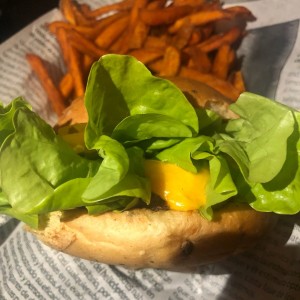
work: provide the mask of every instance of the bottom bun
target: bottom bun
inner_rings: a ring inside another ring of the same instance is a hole
[[[223,209],[215,212],[213,221],[206,220],[196,211],[183,212],[168,210],[155,211],[148,209],[137,209],[121,212],[109,212],[99,215],[88,215],[85,210],[78,209],[70,211],[52,213],[44,228],[40,230],[27,229],[35,235],[48,246],[71,255],[107,264],[120,265],[136,269],[145,268],[155,268],[178,271],[191,271],[199,265],[215,262],[225,258],[230,255],[239,253],[253,246],[274,224],[277,218],[275,214],[269,213],[263,213],[255,211],[244,204],[229,204]]]

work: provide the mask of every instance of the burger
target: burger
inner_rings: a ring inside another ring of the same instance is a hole
[[[153,76],[147,68],[133,57],[125,55],[107,54],[95,63],[90,72],[84,99],[76,99],[59,120],[54,129],[32,111],[25,99],[17,98],[5,107],[1,106],[1,138],[0,161],[1,187],[0,212],[9,215],[26,223],[26,229],[50,247],[75,256],[108,264],[121,265],[132,268],[156,268],[180,271],[191,270],[202,264],[211,263],[248,249],[273,228],[278,214],[295,214],[300,211],[299,134],[299,113],[279,103],[251,93],[243,93],[234,104],[217,92],[203,84],[180,78],[161,78]]]

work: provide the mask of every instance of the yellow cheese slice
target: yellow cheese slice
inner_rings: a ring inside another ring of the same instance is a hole
[[[156,160],[145,160],[145,172],[151,183],[151,189],[153,193],[158,195],[161,198],[166,201],[170,209],[183,211],[194,210],[204,206],[206,202],[206,188],[209,177],[209,172],[205,167],[196,174],[187,171],[174,164],[163,162]]]

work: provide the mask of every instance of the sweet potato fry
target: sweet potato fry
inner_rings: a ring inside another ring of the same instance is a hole
[[[65,20],[51,22],[48,26],[49,30],[56,36],[60,46],[66,67],[66,74],[57,85],[57,88],[64,97],[81,96],[84,92],[85,84],[92,63],[105,53],[115,53],[132,55],[145,64],[154,75],[175,76],[182,75],[203,81],[220,91],[233,100],[245,87],[236,59],[236,42],[244,36],[247,23],[255,19],[252,13],[246,8],[242,6],[232,6],[225,9],[221,0],[117,0],[118,2],[93,9],[82,1],[74,0],[60,0],[60,7]]]
[[[65,99],[69,98],[69,97],[71,94],[74,86],[73,85],[73,81],[72,77],[70,73],[66,73],[62,78],[59,83],[59,90],[64,98]]]
[[[84,74],[86,75],[85,77],[86,79],[88,75],[91,67],[92,65],[95,61],[94,57],[92,57],[88,55],[84,55],[83,58],[82,62]]]
[[[133,43],[134,45],[134,40],[135,36],[134,35],[135,29],[140,21],[140,10],[145,7],[146,7],[147,3],[147,0],[135,0],[131,9],[129,18],[128,27],[126,30],[126,35],[125,33],[124,38],[120,48],[120,52],[123,53],[127,53],[130,48]]]
[[[226,79],[232,63],[232,50],[229,44],[223,44],[218,50],[213,63],[212,69],[212,73],[217,77],[221,79]]]
[[[116,41],[121,34],[125,31],[129,21],[129,17],[130,16],[126,15],[116,20],[107,27],[96,37],[95,42],[96,45],[103,49],[107,49],[112,45],[114,41]]]
[[[183,24],[188,20],[191,24],[197,26],[207,24],[218,20],[225,19],[229,19],[233,16],[230,13],[223,10],[207,10],[205,11],[200,11],[182,18],[178,19],[173,25],[169,27],[169,31],[170,33],[174,33],[178,31]],[[181,8],[183,7],[178,7]]]
[[[39,80],[44,89],[47,94],[49,100],[53,109],[57,114],[57,115],[61,115],[61,114],[66,107],[63,97],[59,90],[56,86],[48,71],[46,66],[43,60],[37,55],[30,53],[26,55],[26,58],[30,65],[33,71]]]
[[[62,21],[55,21],[49,24],[48,23],[48,27],[49,31],[55,35],[57,35],[57,31],[62,28],[66,30],[75,30],[83,35],[88,38],[92,38],[94,36],[93,34],[95,30],[95,27],[82,26],[78,25],[73,25],[69,23]]]
[[[73,25],[69,23],[62,21],[55,21],[48,24],[48,29],[54,34],[56,34],[56,32],[60,27],[64,28],[68,30],[72,30],[71,29],[75,30],[89,39],[94,40],[100,33],[102,31],[112,24],[115,21],[125,16],[125,12],[121,12],[106,17],[96,21],[93,24],[93,26],[89,26]]]
[[[72,46],[76,48],[79,51],[84,54],[86,54],[96,59],[99,59],[102,55],[106,54],[106,51],[96,46],[93,42],[88,39],[85,38],[85,37],[74,30],[72,30],[68,32],[68,37],[70,41]]]
[[[198,70],[203,73],[208,73],[210,72],[212,67],[212,63],[210,59],[206,53],[195,47],[194,47],[189,50],[190,60],[188,66]]]
[[[86,3],[80,3],[82,4],[78,4],[78,5],[80,9],[80,10],[84,16],[88,19],[97,19],[94,17],[90,16],[92,10],[90,6],[91,5],[89,5]]]
[[[72,77],[74,86],[75,94],[76,97],[79,97],[83,95],[85,90],[85,86],[84,81],[82,67],[79,54],[77,50],[75,48],[71,47],[70,48],[70,58],[69,71]]]
[[[71,24],[73,25],[77,24],[76,19],[73,8],[72,1],[73,0],[60,0],[59,5],[59,7],[66,20]]]
[[[193,33],[194,27],[194,26],[190,24],[188,20],[187,21],[179,30],[175,36],[174,34],[172,41],[172,45],[178,49],[182,49],[186,47],[188,44],[190,40]]]
[[[255,21],[256,19],[256,18],[249,9],[243,6],[234,6],[225,9],[226,11],[231,13],[235,16],[241,16],[244,20],[249,22],[250,21]]]
[[[202,73],[194,69],[191,69],[186,67],[182,67],[180,71],[179,76],[199,81],[204,83],[218,91],[222,94],[230,99],[235,101],[239,97],[240,93],[230,82],[217,78],[214,75],[206,73]]]
[[[133,6],[134,0],[123,0],[123,1],[107,5],[101,7],[97,9],[89,11],[85,10],[85,15],[92,18],[97,18],[107,13],[115,11],[121,11],[128,10]]]
[[[164,56],[162,68],[162,70],[159,75],[162,76],[170,76],[168,77],[176,76],[180,68],[180,64],[181,60],[180,55],[180,51],[176,48],[172,46],[168,46],[166,49]]]
[[[242,35],[242,31],[237,27],[234,27],[225,33],[222,33],[215,35],[208,39],[198,45],[199,49],[200,49],[205,52],[209,52],[215,50],[221,46],[225,44],[231,44],[238,40]]]
[[[64,21],[55,21],[53,22],[52,22],[48,24],[47,25],[48,30],[53,34],[56,35],[59,28],[63,28],[69,30],[74,28],[76,27],[71,24]]]
[[[86,36],[92,40],[95,40],[98,35],[116,21],[121,18],[125,16],[127,14],[124,12],[119,12],[112,15],[110,15],[104,18],[102,18],[95,23],[93,27],[84,27],[76,26],[75,30]]]
[[[145,9],[141,10],[140,15],[142,21],[151,26],[154,26],[166,24],[171,24],[178,19],[183,17],[191,13],[194,9],[193,7],[184,5],[186,6],[174,7],[176,6],[171,6],[159,9],[155,9],[151,10]]]
[[[155,36],[148,35],[145,41],[144,48],[147,49],[159,49],[161,50],[166,48],[167,46],[167,41],[166,36],[159,37]]]
[[[136,25],[134,29],[131,37],[129,43],[129,49],[133,49],[142,48],[147,37],[150,27],[147,25],[143,22],[144,21],[138,20]]]
[[[107,50],[110,53],[119,53],[120,55],[121,51],[121,50],[123,46],[124,37],[128,35],[127,34],[126,31],[123,31],[119,37],[111,44]]]
[[[174,0],[173,3],[174,6],[180,6],[187,5],[199,8],[206,3],[207,0]]]
[[[236,56],[236,52],[231,46],[230,49],[228,56],[228,60],[230,65],[230,68],[233,66],[236,60],[237,54]],[[231,70],[228,70],[228,75],[229,73],[229,71]]]
[[[232,81],[233,85],[239,92],[243,92],[246,91],[245,83],[243,77],[242,73],[239,69],[238,71],[234,72],[232,77]]]
[[[69,65],[69,59],[70,53],[69,55],[70,48],[66,29],[62,27],[59,27],[56,31],[56,35],[62,54],[66,67],[67,66]]]
[[[163,51],[157,50],[152,50],[146,49],[140,48],[142,49],[137,49],[133,50],[128,53],[129,54],[133,56],[143,63],[146,64],[158,59],[158,58],[163,57],[164,53]]]
[[[88,26],[93,27],[96,21],[95,19],[89,18],[84,15],[80,8],[79,4],[73,1],[72,2],[72,7],[75,19],[76,19],[76,24],[82,26]]]

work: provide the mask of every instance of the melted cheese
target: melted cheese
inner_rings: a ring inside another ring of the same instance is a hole
[[[194,174],[183,169],[173,164],[154,160],[145,160],[145,169],[146,175],[150,180],[152,192],[160,196],[164,200],[166,201],[170,209],[184,211],[185,211],[198,209],[206,204],[206,187],[209,177],[209,171],[206,169],[202,169],[198,174]]]

